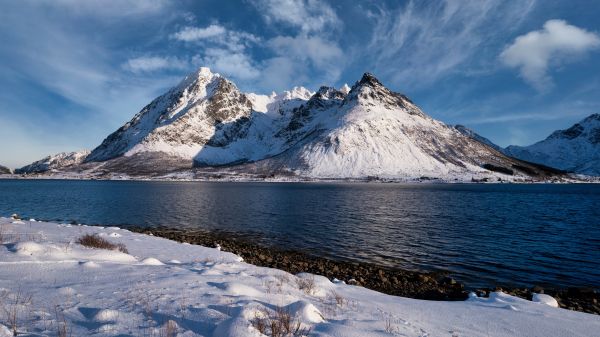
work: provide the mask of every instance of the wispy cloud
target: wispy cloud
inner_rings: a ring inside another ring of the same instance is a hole
[[[333,8],[323,1],[311,0],[260,0],[254,2],[261,12],[267,23],[281,23],[295,28],[299,28],[302,33],[308,33],[321,32],[326,29],[341,27],[341,22]]]
[[[277,28],[282,27],[287,29],[285,34],[277,35],[266,40],[264,45],[272,55],[260,61],[262,77],[260,85],[261,89],[272,90],[288,89],[293,85],[300,85],[317,86],[337,81],[345,65],[345,61],[342,50],[339,44],[339,33],[343,28],[343,23],[334,10],[327,2],[312,0],[263,0],[253,2],[261,14],[266,24]]]
[[[207,48],[202,55],[197,55],[193,57],[193,63],[197,66],[207,66],[216,71],[243,81],[254,79],[260,76],[260,72],[254,64],[254,60],[252,60],[248,54],[241,52],[237,52],[220,48]]]
[[[0,16],[0,38],[4,42],[0,49],[0,85],[11,90],[0,93],[0,117],[3,121],[0,143],[12,143],[18,141],[21,151],[17,153],[5,147],[0,147],[0,158],[10,158],[11,166],[20,166],[60,148],[65,150],[96,146],[110,130],[122,123],[158,93],[176,81],[170,75],[157,77],[134,76],[122,70],[123,54],[111,48],[116,43],[114,36],[90,33],[90,28],[107,29],[126,21],[131,25],[144,21],[153,21],[163,8],[150,4],[143,6],[144,0],[119,11],[117,1],[108,1],[102,4],[82,1],[21,1],[4,4]],[[26,141],[27,137],[34,137],[35,140]],[[9,124],[11,132],[5,132]]]
[[[526,81],[539,91],[544,91],[552,86],[552,80],[548,72],[550,67],[569,62],[591,50],[600,47],[600,37],[596,34],[569,24],[563,20],[548,20],[541,30],[532,31],[516,38],[512,44],[506,47],[500,55],[502,62],[509,67],[518,68],[521,76]]]
[[[200,27],[188,26],[171,35],[171,38],[186,43],[191,43],[201,47],[191,58],[191,63],[195,66],[206,66],[235,80],[245,81],[257,78],[260,74],[256,60],[253,59],[247,49],[251,48],[260,42],[260,38],[247,32],[227,29],[218,23],[214,23],[205,27]]]
[[[45,0],[33,1],[25,0],[21,2],[30,2],[49,7],[59,8],[77,15],[87,15],[111,17],[119,17],[135,15],[141,15],[160,12],[170,5],[171,1],[167,0],[114,0],[92,1],[70,0]]]
[[[481,55],[490,54],[489,48],[493,48],[492,42],[498,39],[499,35],[504,35],[517,27],[519,23],[528,13],[535,4],[535,0],[521,0],[506,2],[489,0],[475,1],[463,1],[445,0],[431,2],[411,1],[396,10],[391,10],[383,6],[368,13],[374,25],[371,40],[360,59],[367,59],[377,74],[389,78],[396,84],[414,87],[428,86],[435,81],[452,74],[462,74],[487,67],[490,64],[482,64],[486,58]]]
[[[217,36],[223,35],[228,31],[222,26],[217,24],[213,24],[203,28],[197,27],[186,27],[179,31],[173,34],[172,37],[178,40],[189,42],[202,40],[216,37]]]
[[[184,70],[189,67],[188,63],[184,61],[174,57],[145,56],[130,59],[122,66],[126,69],[135,73],[144,72],[150,72],[159,70],[170,69],[180,69]]]

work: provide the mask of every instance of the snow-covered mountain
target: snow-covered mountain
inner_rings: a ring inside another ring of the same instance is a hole
[[[520,159],[542,164],[564,170],[595,176],[600,176],[600,114],[593,114],[584,119],[565,130],[559,130],[554,132],[546,139],[529,146],[510,146],[505,149],[506,154]]]
[[[503,148],[497,145],[487,138],[480,135],[473,130],[465,126],[461,125],[454,125],[454,128],[464,135],[469,137],[493,148],[498,151],[503,152],[504,150]]]
[[[39,173],[55,170],[63,170],[81,164],[90,152],[87,150],[81,150],[81,151],[62,153],[48,156],[40,160],[34,162],[26,166],[16,169],[14,173],[18,174]]]
[[[0,165],[0,174],[10,174],[12,173],[10,169],[4,166]]]
[[[85,159],[85,163],[104,162],[102,169],[111,171],[150,172],[157,170],[164,171],[195,167],[206,168],[220,167],[227,170],[274,175],[280,174],[319,178],[359,178],[371,176],[402,178],[432,177],[465,179],[484,174],[530,175],[547,174],[542,169],[506,156],[492,147],[465,135],[459,130],[429,117],[404,95],[390,91],[371,74],[366,74],[350,88],[346,85],[342,88],[322,87],[315,93],[300,87],[280,94],[262,95],[241,93],[232,82],[206,68],[202,68],[188,76],[178,85],[146,106],[130,121],[109,136]]]

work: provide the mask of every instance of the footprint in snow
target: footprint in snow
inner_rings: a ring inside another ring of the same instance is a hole
[[[228,282],[222,283],[208,282],[207,284],[222,290],[230,294],[240,296],[257,297],[265,295],[263,292],[254,288],[241,283],[235,282]]]
[[[93,261],[81,261],[80,264],[82,267],[87,268],[99,268],[100,266],[100,265]]]

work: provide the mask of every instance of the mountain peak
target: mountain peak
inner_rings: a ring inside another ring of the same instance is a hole
[[[221,77],[221,75],[217,73],[213,73],[208,67],[201,67],[189,74],[181,81],[177,87],[179,89],[185,88],[189,86],[195,82],[199,82],[203,84],[207,84],[215,78],[217,77]]]
[[[582,119],[581,123],[585,123],[597,121],[600,121],[600,113],[596,113],[586,117],[583,121]]]
[[[359,85],[363,85],[367,84],[372,86],[377,85],[383,86],[382,85],[382,84],[372,73],[366,72],[365,72],[362,77],[360,81],[359,82],[358,81]]]
[[[348,85],[347,83],[343,83],[345,84],[338,90],[341,92],[347,95],[350,91],[351,89]]]
[[[213,74],[209,67],[201,67],[195,72],[200,76],[209,76]]]
[[[349,95],[353,97],[356,96],[362,96],[358,93],[365,92],[365,88],[368,91],[374,91],[391,92],[372,74],[368,72],[363,74],[360,80],[353,85],[350,90]]]
[[[341,91],[340,91],[333,87],[321,86],[317,92],[315,93],[313,97],[320,99],[342,99],[347,95]]]
[[[402,94],[392,91],[383,85],[373,74],[367,72],[363,74],[361,79],[354,84],[346,97],[346,101],[358,100],[362,102],[362,104],[373,105],[381,104],[388,108],[399,107],[403,109],[408,113],[412,115],[416,115],[425,116],[423,112],[419,110],[408,97]]]

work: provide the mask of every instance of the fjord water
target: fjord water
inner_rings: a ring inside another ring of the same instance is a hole
[[[600,287],[600,185],[575,184],[571,185],[538,184],[528,185],[502,184],[434,184],[300,183],[245,183],[19,180],[0,180],[0,216],[18,213],[22,216],[55,221],[110,225],[167,226],[231,232],[261,243],[337,259],[355,260],[406,269],[428,271],[449,271],[454,277],[472,287],[501,285],[508,286],[527,286],[538,285],[559,287],[578,286]]]

